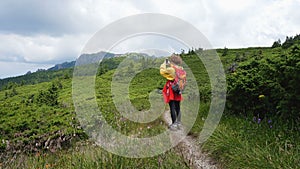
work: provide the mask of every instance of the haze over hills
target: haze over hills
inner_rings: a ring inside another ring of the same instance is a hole
[[[56,64],[56,65],[46,70],[50,70],[50,71],[54,70],[58,70],[68,68],[74,67],[76,62],[74,61],[70,61],[72,62],[65,62],[60,64]]]
[[[72,76],[72,69],[76,64],[78,65],[94,63],[97,63],[104,58],[110,58],[134,55],[150,57],[156,57],[169,56],[170,54],[165,51],[157,50],[153,49],[145,50],[138,52],[130,52],[122,54],[116,54],[114,53],[101,51],[97,53],[91,54],[82,54],[76,61],[66,62],[54,65],[54,66],[48,69],[39,69],[35,72],[30,72],[29,70],[26,74],[19,76],[15,77],[11,77],[0,79],[0,90],[4,89],[4,86],[11,82],[19,84],[35,84],[41,82],[48,81],[52,79],[63,75],[67,77],[68,76]],[[281,47],[282,49],[286,49],[290,47],[295,44],[300,44],[300,35],[297,34],[296,36],[286,37],[286,39],[283,43],[279,40],[274,42],[271,47],[263,47],[266,48],[274,48]],[[251,49],[249,48],[258,49],[263,49],[260,47],[249,47],[243,49]],[[48,74],[49,71],[54,71],[55,73]],[[58,71],[58,70],[66,69],[63,71]],[[243,50],[242,48],[235,50]],[[215,49],[218,50],[223,50],[221,49]],[[226,47],[223,49],[227,49]]]
[[[92,63],[96,62],[100,59],[105,58],[112,58],[120,55],[107,52],[104,52],[102,51],[97,53],[91,54],[83,54],[76,60],[78,61],[82,64],[89,63],[93,62]],[[77,61],[72,61],[70,62],[65,62],[60,64],[56,64],[56,65],[46,70],[58,70],[62,69],[71,68],[75,66],[76,62]]]
[[[37,71],[33,72],[29,71],[23,75],[18,76],[14,77],[9,77],[2,79],[0,79],[0,90],[3,90],[9,83],[13,83],[21,85],[28,84],[34,84],[42,82],[50,81],[55,78],[64,76],[65,77],[70,77],[72,76],[73,68],[76,64],[76,66],[94,63],[98,63],[100,60],[105,59],[120,57],[133,56],[156,57],[157,56],[146,54],[148,53],[133,53],[133,52],[122,54],[118,54],[107,52],[102,51],[97,53],[91,54],[82,54],[76,61],[66,62],[54,65],[53,67],[46,69],[38,69]]]
[[[45,71],[54,71],[64,69],[71,68],[75,66],[76,62],[78,62],[77,64],[95,63],[99,61],[100,59],[107,58],[120,57],[130,55],[139,55],[149,57],[158,57],[167,56],[167,52],[159,52],[152,50],[151,51],[147,51],[139,53],[133,52],[126,53],[122,54],[116,54],[114,53],[101,51],[97,53],[91,54],[82,54],[76,61],[72,61],[68,62],[68,61],[54,65],[54,66],[47,69],[38,69],[37,71],[33,72],[29,71],[23,75],[18,76],[14,77],[9,77],[1,79],[0,80],[10,79],[13,78],[17,78],[21,76],[25,76],[30,74],[33,73]]]

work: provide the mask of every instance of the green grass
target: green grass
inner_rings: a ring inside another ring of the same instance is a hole
[[[230,110],[227,109],[223,115],[219,125],[213,134],[203,146],[202,144],[203,149],[211,154],[218,163],[224,168],[274,168],[300,168],[300,148],[299,144],[300,138],[299,130],[291,130],[291,126],[296,127],[296,123],[291,124],[292,122],[288,123],[284,122],[280,117],[271,117],[263,119],[259,124],[252,119],[253,115],[248,115],[248,119],[244,117],[244,113],[239,113],[242,115],[233,115]],[[288,51],[280,48],[270,49],[272,48],[247,48],[243,49],[229,49],[226,56],[222,56],[223,49],[217,50],[224,65],[225,70],[234,62],[241,64],[251,59],[258,59],[266,57],[271,57],[275,58],[288,53]],[[201,131],[209,109],[209,102],[201,104],[198,116],[194,125],[190,133],[197,136]],[[245,98],[241,98],[237,96],[242,103]],[[202,75],[202,83],[206,81]],[[268,123],[271,118],[272,122]],[[200,78],[196,77],[198,81]],[[196,66],[192,64],[193,65],[189,67]],[[199,88],[201,89],[201,84]]]
[[[117,110],[115,106],[112,98],[111,89],[111,78],[115,71],[109,71],[100,77],[96,79],[96,96],[98,105],[102,113],[105,118],[106,122],[116,130],[121,132],[122,134],[129,135],[133,135],[137,137],[153,136],[165,130],[165,126],[164,126],[161,118],[159,118],[154,121],[150,123],[140,123],[132,122],[124,118]],[[137,83],[134,78],[130,88],[130,96],[133,106],[139,111],[145,111],[150,108],[150,104],[148,100],[149,98],[148,93],[153,90],[155,90],[155,86],[151,85],[144,87],[140,86],[145,84]],[[156,76],[153,74],[153,70],[150,69],[141,73],[145,76],[150,72],[151,76]]]
[[[1,153],[0,168],[188,168],[180,156],[176,155],[173,149],[163,154],[154,157],[139,159],[120,157],[91,144],[86,137],[80,126],[74,109],[72,97],[72,79],[63,78],[59,79],[62,86],[58,94],[59,105],[55,106],[39,105],[32,99],[42,90],[47,90],[54,81],[41,83],[33,85],[25,85],[16,87],[16,95],[7,96],[7,94],[13,93],[12,89],[0,91],[0,149]],[[216,161],[224,168],[300,168],[300,136],[299,131],[289,130],[290,124],[283,123],[279,118],[273,118],[270,125],[265,118],[259,125],[252,119],[230,114],[230,110],[226,110],[219,125],[213,134],[202,147],[213,156]],[[125,135],[139,137],[153,136],[166,130],[161,118],[149,123],[137,123],[123,118],[120,112],[116,108],[112,99],[111,83],[115,70],[104,70],[96,79],[96,101],[106,121],[116,130]],[[151,97],[161,99],[158,92],[163,86],[165,81],[159,74],[159,69],[147,68],[139,73],[133,78],[129,87],[129,98],[133,106],[139,111],[148,111],[151,106]],[[210,86],[207,73],[201,61],[194,55],[187,55],[183,57],[185,63],[191,70],[197,81],[200,97],[200,109],[195,123],[189,134],[198,135],[201,131],[209,109],[210,95]],[[58,131],[62,131],[65,136],[79,136],[61,150],[52,153],[41,146],[35,151],[16,154],[12,152],[9,157],[2,157],[7,147],[6,141],[10,141],[11,145],[27,146],[39,140],[44,143],[49,137],[54,138],[59,137]],[[226,56],[221,56],[225,49],[217,49],[226,70],[234,62],[245,62],[253,57],[260,57],[282,55],[287,51],[278,48],[247,48],[245,49],[229,49]],[[130,72],[144,64],[133,64],[133,69],[121,68],[121,71]],[[157,67],[163,61],[158,59],[150,62]],[[195,86],[190,87],[186,92],[193,92]],[[126,78],[126,76],[118,76],[118,78]],[[192,108],[185,107],[187,111]],[[189,102],[188,97],[184,102]],[[83,98],[89,100],[90,98]]]
[[[145,169],[166,168],[166,169],[173,168],[181,168],[183,169],[188,168],[184,162],[182,161],[180,156],[175,155],[174,150],[171,150],[161,155],[149,158],[127,158],[115,155],[107,152],[97,146],[93,145],[90,143],[85,143],[85,145],[74,146],[72,149],[61,151],[54,153],[39,153],[27,155],[21,155],[16,158],[7,168],[35,168],[43,168],[72,169],[93,169],[97,168],[118,169],[141,168]]]
[[[12,97],[5,98],[4,94],[7,90],[0,92],[0,98],[3,98],[0,102],[1,107],[0,108],[1,119],[0,128],[1,132],[0,139],[3,140],[10,140],[11,144],[16,143],[20,140],[25,142],[29,142],[39,138],[40,136],[60,130],[60,131],[66,133],[64,134],[82,133],[72,126],[76,124],[76,121],[72,120],[75,116],[71,101],[63,98],[67,93],[70,94],[69,88],[70,84],[70,80],[66,80],[61,83],[64,87],[62,90],[63,93],[67,88],[69,92],[65,93],[59,99],[60,105],[55,107],[51,107],[46,105],[40,105],[33,103],[39,91],[49,88],[52,83],[46,82],[34,85],[30,85],[18,87],[15,88],[18,94]]]
[[[15,146],[10,154],[4,152],[8,144],[1,144],[2,148],[0,166],[6,168],[188,168],[181,158],[172,149],[161,155],[149,158],[138,159],[121,157],[110,153],[97,146],[91,145],[88,140],[86,145],[82,145],[85,141],[86,137],[78,123],[72,101],[71,79],[59,79],[63,87],[59,90],[58,99],[59,105],[55,106],[39,105],[34,102],[27,102],[31,95],[37,96],[40,90],[46,90],[51,86],[52,82],[47,82],[34,85],[25,85],[16,88],[18,94],[9,98],[5,98],[5,94],[6,90],[0,92],[0,98],[3,98],[0,103],[2,105],[0,109],[2,113],[1,122],[0,126],[2,130],[1,139],[9,141],[11,146],[19,144],[26,146],[30,143],[32,148],[37,141],[43,143],[37,150],[29,151],[22,153],[15,153],[14,150],[23,149]],[[114,72],[113,70],[104,73],[96,78],[96,99],[99,107],[106,121],[116,130],[128,136],[143,137],[153,136],[166,130],[165,125],[160,118],[152,122],[143,124],[132,122],[129,120],[123,120],[122,116],[116,109],[111,97],[111,78]],[[148,92],[156,89],[157,85],[156,82],[150,85],[144,90],[140,91],[141,84],[136,77],[131,84],[130,98],[137,109],[142,110],[146,110],[150,106],[140,107],[141,103],[148,104]],[[57,138],[62,134],[57,131],[61,131],[67,136],[82,135],[79,140],[76,136],[71,143],[65,146],[62,150],[57,149],[52,154],[47,148],[43,148],[43,144],[46,142],[48,138]],[[138,77],[148,76],[155,77],[159,74],[153,74],[154,69],[149,69],[140,73]],[[142,97],[136,93],[142,93]],[[16,132],[21,134],[16,136]]]
[[[285,128],[285,124],[280,124],[280,122],[272,122],[272,129],[265,119],[259,124],[258,124],[250,119],[244,119],[237,117],[223,116],[223,119],[214,133],[204,145],[204,149],[208,151],[226,168],[299,168],[300,164],[300,145],[299,147],[300,134],[290,131]]]

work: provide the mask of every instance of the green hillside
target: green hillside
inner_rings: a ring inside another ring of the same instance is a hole
[[[32,85],[44,82],[48,82],[53,80],[57,78],[68,78],[72,77],[72,73],[73,69],[69,68],[71,69],[55,70],[51,71],[43,70],[39,70],[35,72],[26,74],[21,76],[5,78],[6,79],[0,79],[0,90],[3,90],[10,89],[13,87],[25,85]]]
[[[218,127],[214,133],[202,147],[224,168],[299,168],[300,162],[300,110],[299,104],[300,98],[299,78],[300,68],[300,55],[299,44],[295,43],[288,47],[278,45],[271,48],[217,49],[218,53],[226,71],[227,85],[227,99],[225,111]],[[72,68],[55,71],[46,71],[41,79],[45,76],[49,78],[42,83],[40,79],[42,72],[22,77],[12,78],[4,84],[0,93],[0,168],[188,168],[180,156],[175,153],[173,149],[161,155],[149,158],[139,159],[126,158],[111,154],[91,143],[79,124],[74,108],[72,98]],[[160,118],[150,123],[135,123],[123,118],[114,105],[111,92],[112,78],[118,65],[123,61],[124,57],[106,59],[100,65],[96,78],[96,100],[107,122],[115,129],[127,135],[139,137],[152,136],[165,130],[165,126]],[[158,65],[163,62],[163,58],[143,59],[141,64],[132,63],[130,67],[119,70],[129,73],[142,67],[146,68],[135,76],[129,84],[129,99],[137,110],[146,110],[150,108],[149,97],[150,92],[161,90],[166,80],[159,75],[159,70],[147,65]],[[204,120],[208,112],[211,96],[209,79],[204,66],[197,56],[204,51],[200,49],[182,55],[184,62],[191,70],[197,81],[200,95],[201,106],[195,123],[189,134],[197,136],[202,129]],[[142,60],[143,56],[127,56]],[[18,83],[24,77],[26,83]],[[123,77],[116,75],[119,79],[126,78],[126,73]]]

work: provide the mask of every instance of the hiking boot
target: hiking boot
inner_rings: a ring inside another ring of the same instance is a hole
[[[175,126],[176,126],[178,130],[181,130],[183,126],[182,126],[181,122],[175,122]]]
[[[174,123],[170,125],[169,124],[169,129],[172,131],[176,131],[178,128],[176,124]]]

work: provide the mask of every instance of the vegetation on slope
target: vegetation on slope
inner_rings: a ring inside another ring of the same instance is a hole
[[[279,43],[271,48],[216,49],[226,70],[228,91],[227,96],[226,109],[219,125],[215,132],[202,147],[213,155],[218,162],[225,168],[299,168],[300,162],[300,133],[299,105],[300,97],[299,80],[300,66],[300,54],[298,36],[290,38],[283,44]],[[87,137],[79,125],[74,109],[72,99],[71,78],[71,68],[54,72],[44,72],[49,78],[43,83],[35,82],[31,79],[39,79],[38,73],[24,84],[17,82],[17,78],[12,78],[10,82],[6,81],[4,86],[0,92],[0,146],[1,156],[0,167],[23,168],[95,168],[99,167],[116,168],[161,168],[183,168],[187,167],[172,150],[152,158],[140,159],[130,159],[113,155],[98,147],[84,141]],[[111,90],[111,81],[117,67],[124,58],[112,58],[102,62],[98,70],[96,81],[96,94],[97,102],[105,117],[112,127],[126,135],[138,137],[151,136],[165,130],[160,118],[149,124],[134,123],[123,118],[114,105]],[[159,91],[164,84],[164,79],[160,77],[157,69],[147,68],[133,78],[129,87],[129,96],[132,103],[138,110],[146,110],[150,108],[149,94],[155,90]],[[209,109],[210,95],[210,85],[206,70],[196,54],[202,50],[192,51],[187,54],[182,54],[184,61],[192,71],[197,80],[200,96],[201,105],[197,119],[191,131],[196,137],[201,130]],[[136,66],[132,66],[125,71],[133,73]],[[24,152],[15,157],[20,150]],[[154,62],[161,63],[159,59]],[[30,79],[28,75],[25,79]]]

